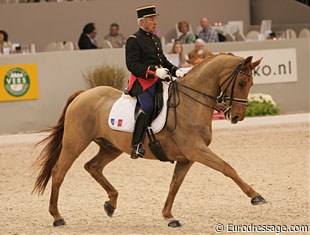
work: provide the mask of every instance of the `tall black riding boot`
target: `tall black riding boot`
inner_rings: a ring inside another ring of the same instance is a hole
[[[143,157],[145,153],[145,151],[142,146],[146,132],[148,125],[149,121],[149,117],[148,116],[144,111],[140,110],[137,116],[134,129],[132,140],[132,146],[131,157],[132,159],[136,159],[139,157]]]

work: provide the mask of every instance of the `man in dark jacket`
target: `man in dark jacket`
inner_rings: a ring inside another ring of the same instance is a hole
[[[131,158],[135,159],[139,157],[143,157],[145,152],[142,146],[145,134],[154,110],[154,97],[156,90],[156,85],[169,77],[169,71],[172,76],[180,77],[184,76],[183,72],[169,62],[163,53],[161,42],[159,38],[155,34],[157,23],[157,16],[155,6],[151,5],[138,8],[137,10],[139,29],[137,32],[129,36],[126,43],[126,65],[131,74],[128,85],[128,90],[130,95],[137,97],[140,108],[136,120],[132,141],[132,145]]]
[[[82,34],[80,36],[79,40],[78,45],[80,49],[97,49],[98,47],[97,43],[95,39],[96,35],[97,35],[97,31],[94,23],[89,23],[84,26]]]

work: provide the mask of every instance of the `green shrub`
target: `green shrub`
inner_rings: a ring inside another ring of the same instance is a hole
[[[249,100],[248,105],[246,109],[246,116],[258,116],[275,115],[280,114],[280,110],[271,96],[266,94],[258,93],[256,94],[250,94],[249,96]]]
[[[122,67],[114,65],[109,65],[103,64],[87,71],[86,74],[82,74],[86,83],[89,89],[98,86],[110,86],[120,90],[123,90],[126,86],[127,78],[127,74],[126,70]]]

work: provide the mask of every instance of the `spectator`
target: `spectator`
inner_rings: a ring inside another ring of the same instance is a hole
[[[89,23],[84,26],[82,34],[80,36],[79,40],[78,45],[80,49],[97,49],[98,47],[98,45],[95,39],[95,38],[97,34],[97,30],[94,23]]]
[[[8,33],[6,31],[2,30],[0,30],[0,53],[3,53],[3,48],[5,47],[9,47],[9,48],[11,47],[11,43],[8,40]]]
[[[180,21],[178,24],[178,27],[179,31],[183,34],[179,37],[179,41],[184,44],[194,43],[196,39],[196,36],[194,34],[189,32],[189,26],[188,22],[184,21]]]
[[[8,33],[5,31],[4,30],[0,30],[0,44],[2,44],[2,45],[6,43],[8,43]]]
[[[183,52],[183,46],[181,42],[179,41],[175,41],[173,45],[172,50],[171,49],[170,54],[179,54],[179,64],[178,66],[182,68],[187,67],[193,66],[192,65],[188,63],[188,56],[184,53]]]
[[[194,48],[193,50],[189,52],[188,57],[189,57],[189,61],[192,65],[196,65],[197,64],[207,57],[212,54],[212,52],[204,48],[205,46],[205,42],[201,39],[197,39],[195,42]]]
[[[198,37],[205,41],[206,42],[219,42],[218,35],[218,34],[215,29],[212,28],[209,23],[208,19],[206,17],[202,17],[200,21],[200,25],[202,28],[203,29],[199,32]]]
[[[124,46],[126,41],[126,38],[120,33],[119,32],[119,25],[116,23],[111,23],[109,31],[110,31],[108,35],[105,36],[104,39],[108,40],[114,48],[120,48]]]

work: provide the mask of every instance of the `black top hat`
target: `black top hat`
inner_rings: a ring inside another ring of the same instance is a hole
[[[156,9],[154,5],[150,5],[146,6],[140,7],[136,9],[138,18],[144,18],[153,16],[157,16],[159,14],[156,14]]]

